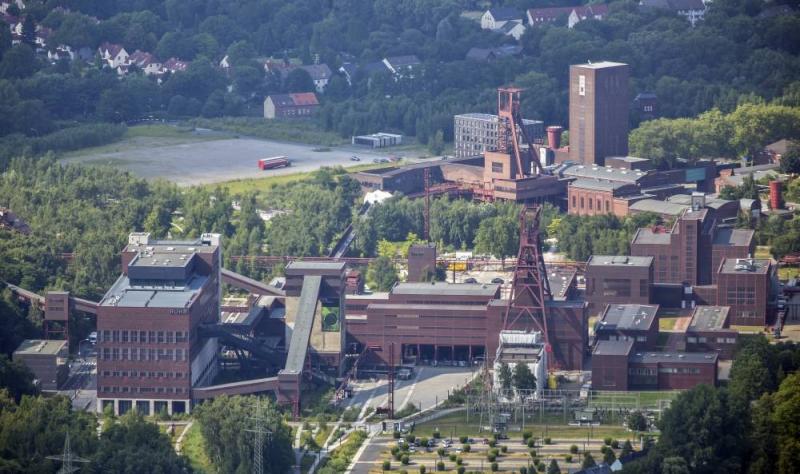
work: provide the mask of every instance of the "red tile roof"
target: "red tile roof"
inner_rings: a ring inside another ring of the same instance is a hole
[[[319,103],[316,96],[314,92],[308,92],[306,93],[297,93],[289,94],[293,101],[295,105],[318,105]]]

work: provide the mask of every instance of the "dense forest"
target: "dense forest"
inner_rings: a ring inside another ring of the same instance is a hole
[[[584,20],[571,29],[559,24],[527,29],[520,41],[522,54],[488,63],[464,60],[470,47],[491,47],[514,42],[512,38],[485,30],[461,13],[482,11],[490,2],[473,0],[418,1],[412,0],[230,0],[28,0],[20,15],[23,41],[12,47],[9,30],[0,29],[0,106],[3,123],[0,133],[37,137],[80,121],[126,121],[148,116],[184,116],[259,115],[265,94],[310,89],[310,77],[301,70],[284,77],[264,71],[265,60],[327,63],[335,73],[321,98],[323,105],[316,124],[344,135],[387,129],[414,135],[424,144],[441,129],[446,140],[452,140],[452,113],[494,110],[496,86],[512,83],[531,89],[523,104],[524,116],[566,124],[568,65],[589,60],[614,59],[632,65],[631,93],[655,92],[662,117],[691,117],[714,108],[729,114],[743,98],[757,96],[770,100],[784,94],[800,74],[800,14],[770,14],[776,3],[757,0],[718,0],[710,2],[704,20],[693,27],[683,18],[665,11],[641,9],[633,0],[611,2],[609,15],[602,21]],[[162,60],[178,58],[189,63],[187,70],[165,75],[159,81],[134,70],[120,78],[115,70],[99,67],[100,61],[48,61],[44,50],[33,47],[36,27],[50,29],[47,49],[62,45],[94,51],[104,41],[123,45],[128,51],[143,50]],[[414,54],[423,62],[414,76],[396,80],[387,73],[356,73],[351,86],[337,70],[345,62],[364,65],[389,56]],[[518,8],[573,4],[566,0],[509,0],[490,3]],[[231,68],[224,70],[218,64],[226,55]]]

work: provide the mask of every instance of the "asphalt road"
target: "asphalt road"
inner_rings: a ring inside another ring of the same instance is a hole
[[[154,143],[150,146],[143,142],[138,146],[126,146],[117,151],[108,151],[68,158],[63,161],[74,163],[105,163],[116,164],[143,178],[149,179],[162,178],[184,186],[220,182],[236,179],[252,178],[312,171],[324,166],[350,166],[361,163],[371,163],[376,159],[386,158],[393,153],[392,149],[376,151],[367,148],[335,147],[319,153],[312,150],[317,146],[247,138],[238,138],[170,144]],[[262,171],[257,168],[257,159],[283,155],[289,157],[292,163],[290,167]],[[360,163],[350,160],[353,155],[360,157]]]

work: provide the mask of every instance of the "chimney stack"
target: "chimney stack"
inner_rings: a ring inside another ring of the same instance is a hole
[[[548,126],[546,130],[547,134],[549,148],[553,150],[559,149],[561,147],[560,143],[563,127],[559,126]]]
[[[773,180],[769,182],[770,200],[770,206],[772,210],[777,210],[783,208],[782,192],[782,182],[778,180]]]

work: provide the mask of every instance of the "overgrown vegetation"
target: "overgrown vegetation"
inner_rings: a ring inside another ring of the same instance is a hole
[[[330,457],[324,462],[324,466],[317,471],[320,474],[337,474],[346,472],[346,471],[356,452],[367,437],[366,432],[359,430],[354,430],[341,445],[341,446],[332,451]]]

